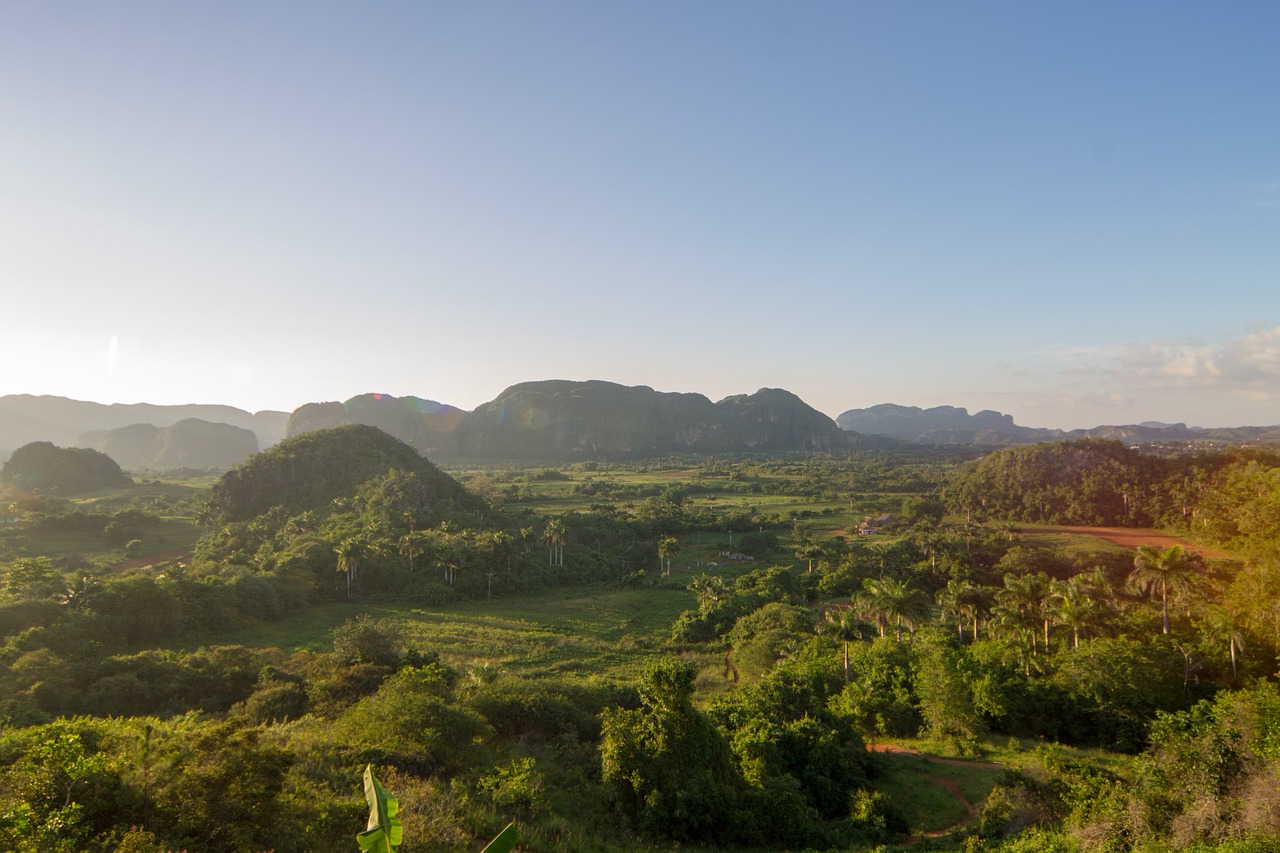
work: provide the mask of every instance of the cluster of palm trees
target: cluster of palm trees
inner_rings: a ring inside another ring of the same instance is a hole
[[[983,586],[966,579],[951,578],[932,600],[910,580],[890,575],[865,579],[850,605],[835,605],[825,610],[823,629],[847,641],[864,638],[873,632],[885,637],[891,628],[895,640],[932,616],[935,603],[942,619],[953,623],[960,639],[980,640],[984,630],[994,637],[1013,641],[1023,649],[1028,672],[1033,658],[1051,651],[1056,627],[1067,632],[1062,642],[1074,651],[1086,635],[1099,629],[1121,608],[1111,583],[1099,567],[1064,580],[1053,579],[1041,571],[1005,575],[1002,587]],[[1149,546],[1139,547],[1126,585],[1128,592],[1151,596],[1160,602],[1163,634],[1170,633],[1170,603],[1187,599],[1203,580],[1205,564],[1199,555],[1178,545],[1165,549]],[[1233,676],[1237,671],[1237,660],[1244,643],[1243,633],[1223,606],[1210,605],[1200,608],[1199,627],[1222,639],[1230,655]]]
[[[386,556],[393,552],[404,559],[410,572],[416,572],[425,557],[428,564],[441,572],[444,583],[450,587],[456,584],[459,572],[470,563],[478,561],[490,566],[504,565],[507,573],[511,573],[517,535],[505,530],[466,529],[456,530],[447,522],[442,522],[437,528],[421,530],[410,529],[393,539],[364,535],[348,535],[332,547],[337,558],[336,569],[344,575],[347,597],[351,597],[361,563],[365,558]],[[532,529],[520,531],[520,539],[532,538]],[[560,526],[560,548],[563,548],[563,526]]]

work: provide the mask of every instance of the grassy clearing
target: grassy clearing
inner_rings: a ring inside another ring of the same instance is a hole
[[[17,556],[36,557],[57,557],[72,554],[79,554],[90,560],[115,562],[124,559],[120,550],[104,541],[101,532],[93,530],[55,530],[41,529],[23,524],[21,530],[22,540]],[[135,531],[144,545],[140,557],[178,550],[189,551],[194,547],[202,532],[187,521],[161,521],[140,525]]]
[[[886,775],[873,786],[884,793],[903,812],[914,832],[927,833],[947,830],[965,820],[966,810],[963,804],[936,780],[948,780],[977,811],[995,787],[1004,769],[1015,769],[1038,775],[1044,771],[1038,748],[1045,745],[1037,741],[1008,738],[982,740],[978,746],[978,758],[971,762],[951,757],[948,744],[927,739],[895,739],[877,742],[880,748],[890,747],[897,751],[880,751],[880,757],[887,769]],[[1100,766],[1123,778],[1131,767],[1132,757],[1103,750],[1056,746],[1065,756]]]
[[[965,820],[967,815],[964,805],[950,793],[929,778],[936,768],[926,764],[922,756],[892,755],[884,757],[889,772],[881,779],[876,781],[874,788],[882,792],[902,812],[913,832],[933,832],[947,829]]]
[[[693,594],[682,589],[662,588],[624,589],[601,587],[585,590],[555,590],[538,596],[465,602],[438,609],[335,603],[317,606],[277,622],[218,635],[213,642],[258,647],[277,647],[287,652],[329,650],[332,629],[364,612],[399,625],[407,645],[423,652],[438,652],[445,661],[461,668],[486,667],[524,673],[579,673],[631,680],[649,658],[661,652],[671,625],[680,612],[696,604]],[[197,640],[182,647],[191,648],[210,643]]]

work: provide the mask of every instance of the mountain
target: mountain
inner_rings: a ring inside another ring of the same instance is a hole
[[[302,407],[290,421],[289,434],[356,421],[380,427],[435,459],[556,460],[641,457],[683,452],[716,453],[752,451],[828,450],[867,446],[867,441],[842,431],[829,417],[815,410],[789,392],[772,388],[713,402],[701,394],[658,392],[648,386],[625,386],[609,382],[552,380],[517,384],[469,413],[418,398],[356,397],[344,404],[330,403]]]
[[[214,423],[199,419],[189,418],[163,428],[148,424],[135,424],[111,430],[83,433],[75,442],[77,446],[93,448],[108,455],[124,468],[132,470],[161,470],[177,468],[231,468],[259,451],[258,438],[253,431],[225,423]]]
[[[59,447],[49,442],[32,442],[17,449],[0,469],[0,483],[15,488],[21,492],[34,491],[64,495],[76,494],[105,486],[125,485],[132,482],[116,462],[106,455],[92,449]]]
[[[912,443],[1005,445],[1062,438],[1063,433],[1053,430],[1040,430],[1017,426],[1011,416],[988,410],[971,415],[963,408],[944,406],[927,409],[890,404],[881,404],[865,409],[853,409],[840,414],[836,420],[842,429],[869,435],[880,435]]]
[[[277,506],[292,514],[329,508],[335,498],[347,498],[361,486],[380,476],[409,477],[393,487],[411,495],[416,503],[438,512],[446,505],[468,510],[481,510],[483,503],[407,444],[372,426],[355,424],[320,430],[289,438],[223,475],[213,488],[211,499],[226,521],[249,520]]]
[[[434,401],[411,396],[399,398],[383,394],[367,394],[351,398],[344,403],[328,402],[307,404],[294,411],[288,419],[285,436],[292,437],[316,430],[352,424],[363,424],[376,427],[430,455],[438,455],[435,451],[442,446],[448,446],[450,436],[466,414],[463,410]]]
[[[202,405],[102,404],[53,396],[7,395],[0,398],[0,458],[14,449],[34,441],[47,441],[60,445],[72,445],[83,433],[108,431],[137,424],[147,424],[163,428],[193,418],[213,423],[222,423],[254,431],[259,447],[268,447],[284,439],[289,413],[264,410],[255,414],[227,405]]]
[[[946,406],[927,409],[890,404],[880,404],[869,408],[848,410],[836,418],[841,428],[865,435],[877,435],[917,444],[989,446],[994,447],[1083,438],[1104,438],[1130,443],[1186,442],[1218,442],[1232,444],[1280,441],[1280,426],[1222,428],[1208,429],[1152,422],[1135,425],[1109,425],[1068,431],[1017,426],[1010,415],[987,410],[970,415],[966,409]]]

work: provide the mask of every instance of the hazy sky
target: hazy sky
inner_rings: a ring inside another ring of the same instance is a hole
[[[1157,420],[1205,425],[1280,424],[1280,2],[712,2],[189,2],[2,2],[0,13],[0,393],[54,394],[104,402],[213,403],[278,410],[370,392],[421,396],[471,409],[521,380],[598,379],[721,396],[784,387],[830,415],[881,402],[1000,409],[1024,425],[1066,428]]]

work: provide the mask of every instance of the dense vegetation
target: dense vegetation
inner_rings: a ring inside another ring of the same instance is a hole
[[[0,469],[0,485],[5,485],[20,493],[75,494],[101,487],[118,486],[129,482],[129,478],[111,458],[97,451],[83,448],[60,448],[48,442],[34,442],[17,449]]]
[[[933,850],[1274,850],[1279,842],[1280,698],[1276,683],[1280,458],[1255,451],[1153,456],[1100,440],[1002,450],[973,463],[921,453],[652,460],[641,465],[578,463],[565,469],[473,468],[448,476],[404,444],[368,427],[346,427],[292,438],[219,479],[202,500],[194,490],[83,506],[27,492],[8,497],[19,520],[0,529],[0,848],[19,850],[350,850],[365,820],[359,773],[371,762],[405,807],[405,850],[473,850],[514,818],[529,850],[785,849],[870,850],[918,830],[963,824]],[[964,769],[977,816],[942,817],[956,802],[896,756],[866,750],[866,744],[916,738],[917,748],[969,757],[994,756],[1008,769]],[[1035,522],[1156,524],[1236,556],[1209,560],[1182,546],[1130,549],[1038,529]],[[178,514],[200,542],[182,557],[154,552]],[[889,513],[872,536],[856,536],[857,522]]]

